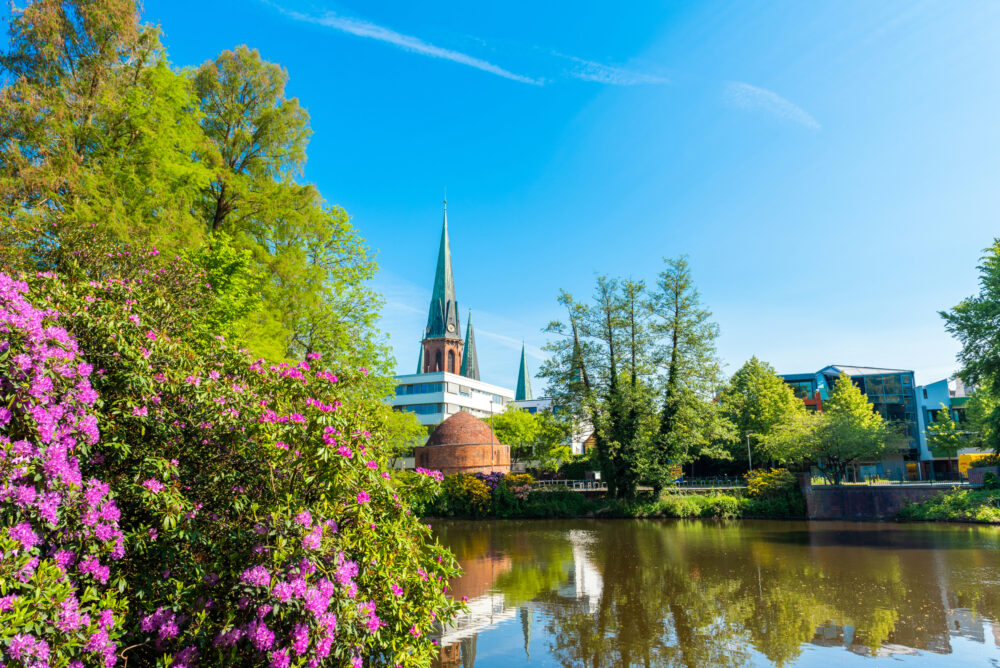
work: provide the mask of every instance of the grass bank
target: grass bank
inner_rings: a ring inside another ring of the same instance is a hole
[[[899,515],[900,519],[939,521],[957,521],[987,523],[1000,523],[1000,489],[958,489],[943,493],[926,501],[909,504],[901,510]]]

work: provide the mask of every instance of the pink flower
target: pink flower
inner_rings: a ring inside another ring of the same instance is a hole
[[[153,478],[149,478],[141,484],[148,490],[153,493],[158,493],[164,490],[165,486],[159,481]]]
[[[394,596],[398,597],[403,595],[404,591],[398,584],[393,583],[390,588]]]
[[[363,504],[370,501],[370,495],[364,491],[360,491],[357,495],[356,499],[359,504]]]
[[[369,469],[375,469],[378,467],[377,463],[373,460],[369,460],[366,464]]]
[[[158,339],[157,335],[154,331],[150,330],[148,331],[147,331],[146,335],[149,340],[154,341]]]
[[[148,410],[146,406],[140,407],[134,407],[132,412],[134,416],[140,417],[144,417],[148,415]]]
[[[346,458],[353,458],[353,453],[352,449],[346,446],[340,446],[337,453]]]
[[[411,625],[409,632],[413,637],[419,637],[421,634],[420,630],[414,625]]]

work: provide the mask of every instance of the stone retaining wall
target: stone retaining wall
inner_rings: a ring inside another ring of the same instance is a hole
[[[905,504],[925,501],[959,486],[958,484],[932,484],[874,485],[813,486],[807,474],[800,477],[800,485],[806,500],[808,519],[833,520],[851,520],[894,519]]]

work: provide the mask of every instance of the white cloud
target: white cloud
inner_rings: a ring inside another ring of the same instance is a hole
[[[813,130],[820,130],[822,126],[812,115],[796,105],[772,91],[741,82],[727,82],[725,86],[726,96],[730,104],[739,108],[749,110],[762,110],[781,118],[798,124]]]
[[[327,27],[356,36],[368,38],[391,44],[405,50],[430,57],[447,60],[478,69],[510,80],[533,85],[542,85],[545,81],[511,72],[496,65],[470,55],[430,44],[417,37],[402,34],[385,27],[361,20],[339,16],[333,13],[328,13],[321,16],[314,16],[287,9],[265,0],[265,4],[270,5],[285,15],[293,19]]]
[[[570,76],[583,80],[612,85],[626,86],[648,84],[669,84],[669,79],[660,76],[638,72],[562,54],[556,54],[575,63],[577,67],[569,71]]]

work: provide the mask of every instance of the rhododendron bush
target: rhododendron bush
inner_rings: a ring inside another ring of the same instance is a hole
[[[408,489],[389,475],[382,436],[384,383],[369,379],[364,369],[336,369],[315,355],[294,364],[267,364],[204,330],[198,321],[197,295],[174,295],[177,284],[195,292],[198,284],[183,278],[184,267],[162,265],[149,258],[148,265],[97,282],[37,274],[22,282],[0,274],[0,604],[0,664],[112,665],[123,657],[136,665],[426,665],[436,650],[427,633],[454,614],[445,582],[457,572],[457,564],[410,512],[402,495],[432,493],[438,482],[431,476],[406,477]]]

